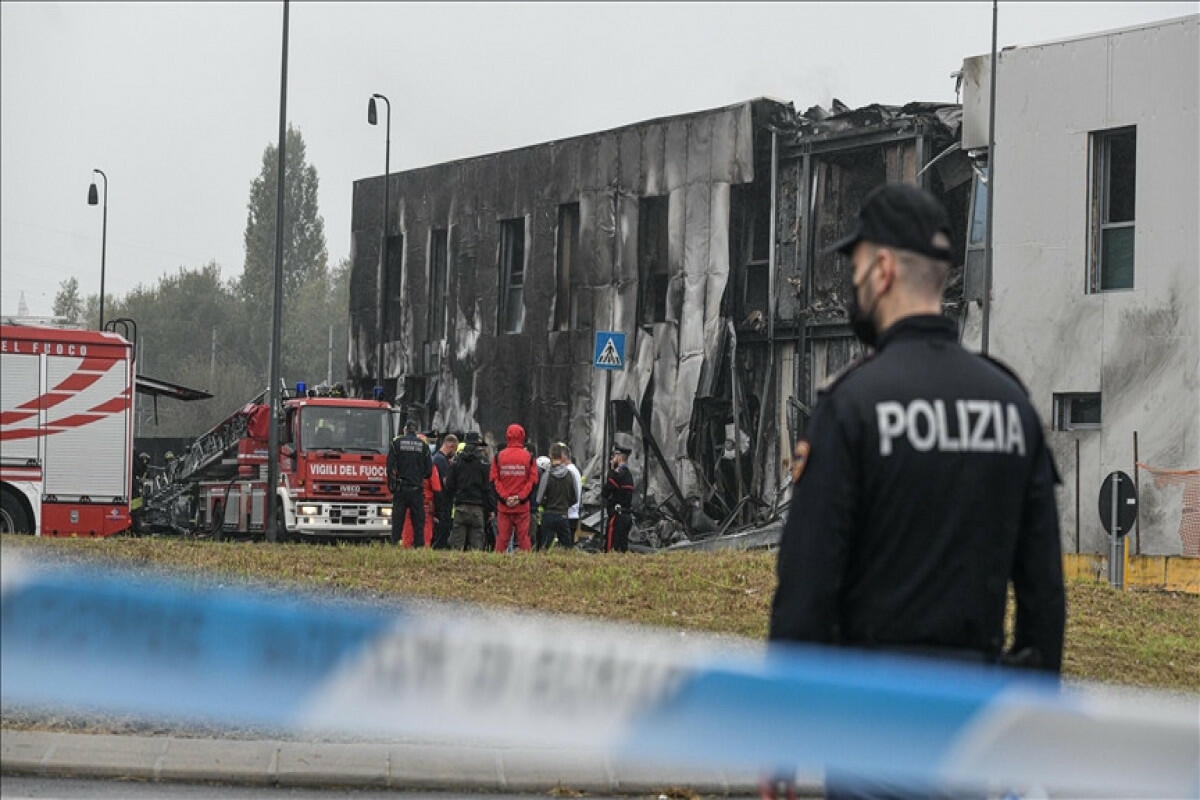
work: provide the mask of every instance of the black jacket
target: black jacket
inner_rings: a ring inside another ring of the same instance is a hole
[[[490,464],[482,458],[477,446],[467,444],[450,465],[443,493],[449,503],[478,505],[489,511],[495,507],[490,478]]]
[[[450,467],[450,461],[440,448],[431,457],[433,468],[437,470],[442,490],[434,494],[434,507],[437,512],[448,512],[452,506],[445,488]]]
[[[422,482],[431,474],[432,468],[431,456],[427,445],[414,435],[407,435],[394,438],[389,449],[387,461],[387,474],[391,491],[418,489],[422,488]]]
[[[609,470],[601,495],[609,512],[614,512],[616,505],[620,506],[622,512],[629,512],[632,504],[635,487],[632,473],[627,464],[621,463],[617,468]]]
[[[960,347],[954,322],[938,315],[903,318],[880,336],[877,353],[846,373],[821,397],[805,432],[810,450],[803,473],[795,485],[778,555],[778,586],[771,613],[770,638],[925,651],[974,653],[991,662],[1001,657],[1007,585],[1013,583],[1017,604],[1014,652],[1033,647],[1043,670],[1060,670],[1065,618],[1061,549],[1054,490],[1057,477],[1037,415],[1020,383],[1006,368]]]

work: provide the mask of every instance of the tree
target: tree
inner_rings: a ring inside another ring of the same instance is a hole
[[[79,291],[79,281],[73,276],[59,283],[59,290],[55,297],[53,304],[53,314],[58,317],[63,317],[72,322],[78,322],[84,317],[84,303]]]
[[[282,331],[282,374],[291,384],[300,379],[314,385],[325,380],[330,370],[329,345],[331,329],[333,341],[332,381],[345,382],[348,320],[348,307],[349,259],[344,259],[330,274],[316,275],[299,288],[295,297],[285,308],[285,324]]]
[[[300,131],[289,126],[286,135],[284,206],[283,275],[285,302],[295,296],[300,288],[319,274],[324,279],[328,259],[322,218],[319,214],[317,196],[319,181],[315,167],[306,163],[306,148]],[[244,236],[245,260],[240,286],[243,298],[250,306],[256,319],[266,318],[269,324],[273,295],[274,257],[276,230],[278,147],[272,144],[264,150],[260,174],[251,183],[247,220]]]

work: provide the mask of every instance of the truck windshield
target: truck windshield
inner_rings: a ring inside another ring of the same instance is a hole
[[[333,450],[347,452],[386,453],[391,439],[390,420],[386,410],[382,409],[306,406],[301,410],[299,447],[304,450]]]

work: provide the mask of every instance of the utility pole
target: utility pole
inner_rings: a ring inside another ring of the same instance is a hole
[[[269,356],[269,372],[268,401],[271,417],[268,439],[268,475],[264,501],[266,505],[264,517],[266,540],[274,543],[278,537],[278,521],[276,511],[276,490],[279,479],[278,453],[279,447],[279,427],[276,417],[282,401],[280,393],[280,355],[283,273],[283,252],[285,173],[286,115],[289,14],[289,0],[283,0],[282,54],[277,177],[277,195],[272,332]]]
[[[993,226],[995,202],[996,157],[995,127],[997,71],[997,23],[998,15],[997,0],[993,0],[992,41],[991,57],[988,150],[985,267],[983,295],[982,332],[982,352],[985,356],[989,351],[989,340],[993,263]]]

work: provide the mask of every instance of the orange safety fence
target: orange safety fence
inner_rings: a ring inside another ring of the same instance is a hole
[[[1183,556],[1200,557],[1200,469],[1165,469],[1153,467],[1137,461],[1136,466],[1153,476],[1155,488],[1161,489],[1177,486],[1182,487],[1181,502],[1182,506],[1179,530]]]

